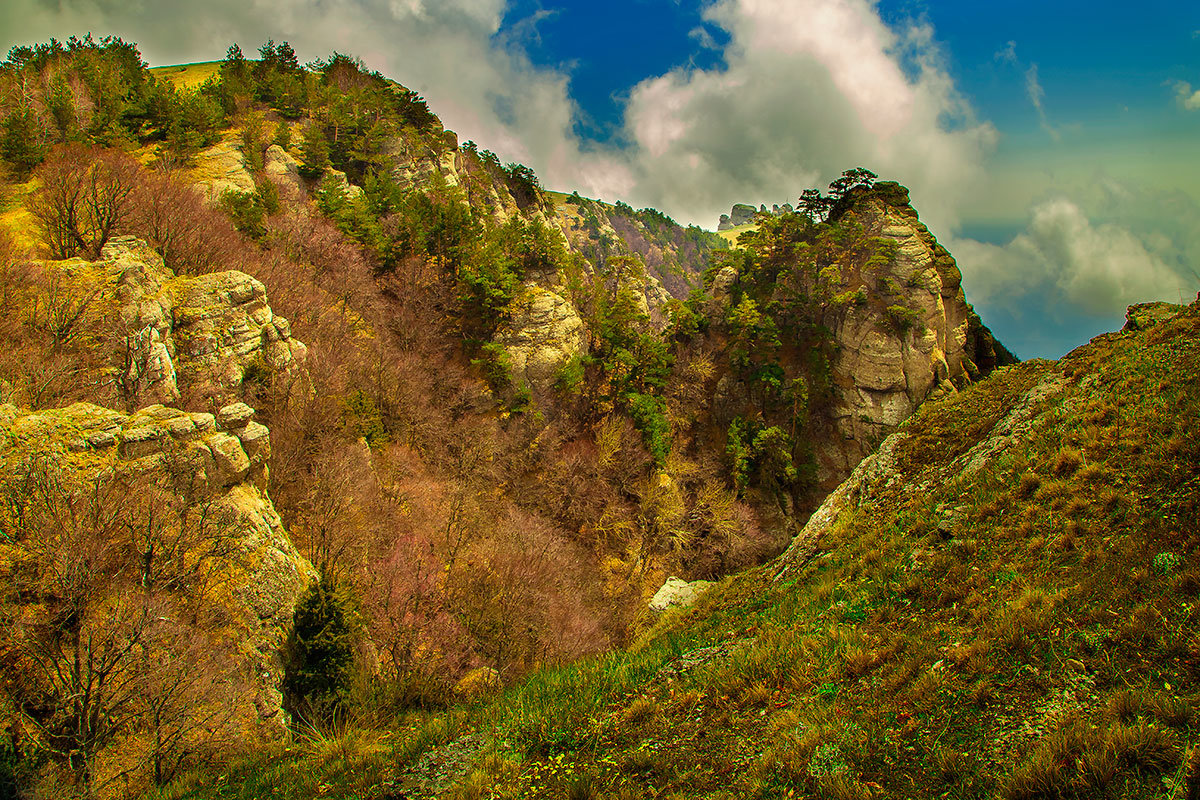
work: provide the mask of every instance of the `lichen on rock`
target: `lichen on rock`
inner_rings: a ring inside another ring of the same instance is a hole
[[[114,351],[109,358],[116,366],[110,379],[120,387],[122,397],[132,405],[175,402],[185,387],[201,396],[218,397],[237,392],[251,367],[258,367],[284,379],[303,377],[307,352],[305,345],[292,337],[288,320],[276,316],[268,304],[265,285],[247,274],[233,270],[197,275],[175,275],[146,243],[133,237],[114,237],[104,248],[99,262],[59,263],[59,270],[85,271],[103,299],[92,310],[99,327],[116,325],[108,344]]]
[[[559,294],[536,285],[528,285],[510,308],[508,321],[496,336],[496,341],[504,347],[510,358],[513,383],[519,385],[525,382],[543,389],[553,383],[559,371],[571,358],[587,353],[588,345],[584,323],[573,305]]]

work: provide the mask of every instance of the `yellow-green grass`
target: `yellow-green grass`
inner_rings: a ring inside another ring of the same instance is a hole
[[[179,89],[189,89],[199,87],[211,77],[216,74],[220,66],[221,61],[210,61],[187,64],[156,67],[150,69],[150,74],[159,79],[169,80]]]
[[[821,541],[816,558],[783,572],[777,563],[725,580],[690,610],[670,613],[630,649],[541,672],[493,700],[397,730],[402,743],[361,763],[353,780],[305,755],[290,762],[305,781],[272,796],[312,797],[310,774],[330,797],[387,796],[362,793],[363,776],[401,776],[421,754],[470,730],[483,744],[438,786],[416,784],[409,797],[830,798],[1182,798],[1186,754],[1200,743],[1200,625],[1196,613],[1200,597],[1200,307],[1148,330],[1105,337],[1060,363],[1034,362],[1003,370],[965,391],[928,404],[905,426],[894,475],[868,487]],[[1029,423],[1016,426],[985,468],[969,473],[950,468],[1039,386],[1058,388],[1027,404]],[[677,656],[699,646],[741,642],[745,645],[675,678],[659,672]],[[226,771],[228,791],[178,791],[164,797],[250,797],[234,778],[255,779],[257,765],[288,762],[255,759]]]
[[[10,237],[18,252],[22,253],[35,248],[38,242],[38,235],[34,218],[29,212],[25,202],[37,187],[37,182],[32,179],[23,183],[0,185],[0,228]]]
[[[756,230],[758,229],[758,225],[754,223],[747,223],[747,224],[736,226],[722,231],[718,231],[717,234],[728,242],[732,246],[736,246],[738,237],[743,233]]]

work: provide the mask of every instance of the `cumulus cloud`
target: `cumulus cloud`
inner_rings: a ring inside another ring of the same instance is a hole
[[[729,34],[720,68],[683,67],[642,82],[632,90],[626,113],[626,134],[633,147],[624,153],[638,182],[630,190],[637,203],[661,207],[681,218],[708,225],[736,199],[753,203],[793,201],[805,187],[825,184],[844,169],[861,165],[908,185],[923,214],[935,228],[953,228],[960,200],[982,179],[982,159],[994,144],[995,132],[991,125],[976,122],[945,71],[929,27],[914,25],[898,30],[887,27],[868,0],[718,0],[705,13],[706,21]]]
[[[973,301],[1013,310],[1030,305],[1049,310],[1069,308],[1096,315],[1108,315],[1119,312],[1128,304],[1158,300],[1176,301],[1194,291],[1193,282],[1168,265],[1167,254],[1177,247],[1162,231],[1148,237],[1137,236],[1126,227],[1110,222],[1094,223],[1076,201],[1060,196],[1041,202],[1032,209],[1028,228],[1002,247],[962,238],[951,243]]]
[[[1193,91],[1191,86],[1188,82],[1180,81],[1174,82],[1176,100],[1177,104],[1186,110],[1194,111],[1200,109],[1200,90]]]
[[[289,41],[303,60],[324,56],[334,49],[362,57],[366,63],[424,94],[448,127],[509,159],[532,165],[546,185],[663,209],[682,221],[711,226],[733,201],[792,202],[805,187],[824,184],[847,168],[862,165],[907,184],[932,227],[953,228],[960,199],[982,180],[982,160],[996,136],[992,126],[975,122],[940,61],[930,28],[914,25],[894,30],[883,23],[871,0],[718,0],[705,11],[705,25],[729,34],[722,46],[702,27],[694,36],[701,46],[721,50],[722,67],[707,70],[684,66],[631,88],[620,145],[581,142],[573,128],[578,115],[565,73],[533,66],[522,52],[522,41],[535,34],[536,17],[520,37],[501,27],[508,0],[208,0],[204,3],[155,3],[142,0],[8,0],[0,8],[0,29],[32,42],[75,32],[116,33],[138,42],[151,64],[216,58],[235,40],[248,52],[268,38]]]

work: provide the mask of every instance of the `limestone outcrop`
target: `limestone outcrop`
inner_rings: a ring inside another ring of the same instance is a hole
[[[867,235],[895,243],[895,258],[860,277],[870,301],[827,309],[823,323],[832,331],[836,354],[832,362],[833,392],[832,420],[836,433],[817,447],[821,482],[831,490],[894,428],[907,419],[924,399],[961,388],[1000,365],[1013,363],[1016,359],[995,340],[966,301],[961,284],[962,276],[952,256],[937,242],[908,203],[907,191],[894,184],[881,184],[852,206]]]
[[[117,323],[113,359],[117,365],[114,380],[121,386],[123,396],[141,403],[174,402],[185,385],[200,396],[217,397],[236,393],[249,374],[290,378],[303,377],[307,348],[292,336],[288,320],[275,315],[268,304],[264,284],[243,272],[227,271],[195,276],[176,276],[143,241],[129,237],[116,237],[105,246],[100,262],[64,263],[63,270],[84,272],[103,297],[95,312]]]
[[[278,187],[282,199],[293,203],[301,201],[305,195],[304,183],[299,173],[299,162],[285,150],[277,144],[272,144],[266,151],[264,161],[264,171],[268,179],[272,181]]]
[[[225,191],[254,192],[256,187],[253,176],[247,166],[243,153],[235,143],[228,141],[223,141],[197,154],[191,173],[192,179],[210,201],[216,202]]]
[[[221,631],[206,629],[205,633],[235,644],[228,656],[236,661],[241,690],[236,696],[238,716],[255,723],[263,734],[282,735],[286,719],[281,710],[282,655],[295,603],[316,573],[294,547],[266,491],[270,447],[268,428],[251,420],[254,412],[242,403],[224,407],[216,414],[192,413],[156,404],[127,415],[83,401],[60,409],[24,411],[10,405],[0,406],[0,482],[14,477],[35,454],[54,466],[56,482],[88,490],[101,475],[136,477],[140,487],[173,487],[171,496],[186,495],[194,513],[219,526],[220,554],[207,557],[221,559],[212,571],[222,578],[209,584],[201,599],[193,595],[189,601],[206,604],[196,617],[215,620]],[[123,501],[130,504],[149,503],[149,498],[133,494]]]
[[[587,353],[588,342],[584,324],[574,306],[559,294],[537,285],[528,285],[511,307],[509,321],[497,335],[496,341],[504,347],[510,358],[513,383],[517,385],[527,382],[536,388],[546,388],[552,384],[561,368],[573,357]]]

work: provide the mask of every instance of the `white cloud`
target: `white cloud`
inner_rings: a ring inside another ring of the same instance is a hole
[[[1016,41],[1010,40],[1002,50],[996,52],[993,57],[995,61],[1015,65],[1019,63],[1016,53]]]
[[[944,231],[956,225],[959,201],[982,179],[982,161],[995,139],[993,127],[976,122],[945,71],[928,27],[888,28],[868,0],[719,0],[706,11],[706,20],[729,33],[721,67],[705,70],[685,66],[642,82],[630,94],[625,130],[634,147],[623,155],[637,179],[631,199],[708,226],[734,202],[793,202],[803,188],[825,183],[846,168],[862,165],[908,185],[925,218]]]
[[[1186,110],[1200,110],[1200,90],[1193,91],[1192,86],[1187,82],[1177,80],[1174,84],[1177,104]]]
[[[1031,103],[1037,111],[1041,127],[1049,134],[1054,141],[1060,141],[1062,135],[1050,123],[1044,106],[1045,92],[1039,81],[1038,72],[1038,65],[1034,62],[1025,73],[1026,91]]]
[[[969,298],[982,304],[1014,310],[1032,306],[1042,309],[1070,308],[1097,315],[1114,314],[1133,303],[1166,300],[1175,302],[1195,291],[1191,281],[1170,267],[1164,257],[1178,246],[1160,231],[1145,237],[1133,234],[1127,227],[1110,222],[1094,223],[1075,200],[1057,196],[1033,207],[1027,229],[1002,247],[961,238],[949,243],[963,272]]]

